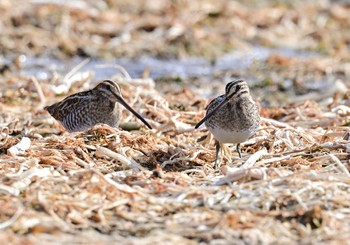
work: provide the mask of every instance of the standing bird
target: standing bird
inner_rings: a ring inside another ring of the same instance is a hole
[[[118,126],[121,115],[121,108],[119,104],[121,104],[131,112],[149,128],[152,128],[145,119],[141,116],[128,105],[121,96],[121,92],[117,83],[109,80],[105,80],[90,90],[77,93],[69,96],[63,100],[45,108],[54,118],[60,122],[67,131],[72,132],[83,131],[88,129],[99,123],[103,123],[113,127]]]
[[[211,101],[207,107],[207,111],[206,116],[195,126],[196,130],[204,122],[209,131],[214,135],[216,148],[216,157],[214,167],[215,169],[217,167],[218,157],[221,143],[232,143],[237,144],[236,148],[240,158],[241,158],[240,143],[244,142],[256,132],[259,126],[260,118],[258,107],[251,97],[247,83],[243,80],[235,80],[227,84],[225,90],[225,94],[217,97]]]

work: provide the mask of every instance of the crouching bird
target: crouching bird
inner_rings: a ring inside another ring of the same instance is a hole
[[[99,123],[103,123],[113,127],[118,126],[121,115],[121,105],[122,105],[131,112],[149,128],[152,128],[147,121],[127,104],[122,97],[120,88],[116,82],[109,80],[105,80],[90,90],[73,94],[63,100],[52,105],[44,108],[46,110],[50,113],[50,115],[60,122],[67,131],[71,132],[84,131]]]

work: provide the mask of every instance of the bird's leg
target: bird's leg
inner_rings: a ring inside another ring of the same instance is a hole
[[[217,169],[218,165],[218,160],[220,148],[220,144],[219,141],[215,140],[216,152],[216,156],[214,165],[214,169]]]
[[[240,143],[238,143],[236,147],[239,157],[240,158],[242,158],[240,147]]]

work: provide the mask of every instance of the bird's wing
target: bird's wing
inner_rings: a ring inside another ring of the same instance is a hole
[[[50,106],[45,107],[44,109],[48,111],[55,119],[59,121],[63,121],[66,116],[75,111],[80,110],[81,107],[86,107],[86,104],[89,103],[90,99],[89,93],[88,95],[87,92],[80,92],[67,97],[67,98]]]
[[[219,96],[211,100],[210,103],[204,108],[207,110],[213,106],[215,104],[222,101],[225,97],[225,95],[220,95],[222,96]]]

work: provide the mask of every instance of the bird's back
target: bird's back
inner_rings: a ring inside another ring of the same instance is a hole
[[[93,90],[88,90],[88,91],[77,93],[67,97],[67,98],[50,106],[44,108],[57,120],[61,122],[64,127],[70,132],[83,131],[90,128],[98,123],[105,123],[111,126],[116,126],[117,122],[119,121],[120,113],[117,112],[119,107],[115,105],[115,101],[101,93],[97,93]]]

